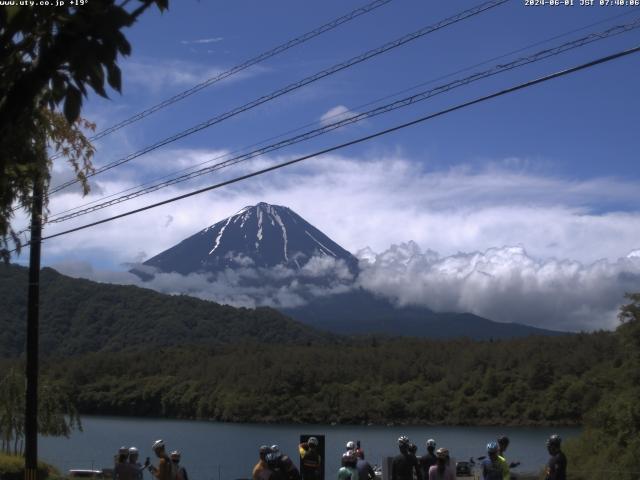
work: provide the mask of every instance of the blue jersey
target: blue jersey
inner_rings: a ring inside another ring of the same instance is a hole
[[[482,475],[483,480],[503,480],[504,476],[504,470],[502,462],[497,459],[493,462],[490,458],[486,458],[481,462],[482,471]]]

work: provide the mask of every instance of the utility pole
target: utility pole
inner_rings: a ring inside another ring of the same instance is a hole
[[[43,182],[41,176],[37,174],[33,182],[32,214],[31,221],[30,255],[27,316],[26,372],[25,438],[25,480],[38,480],[37,466],[38,454],[38,394],[39,308],[39,288],[43,202]]]

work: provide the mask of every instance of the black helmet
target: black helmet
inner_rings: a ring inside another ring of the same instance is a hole
[[[497,441],[500,446],[508,446],[510,442],[509,438],[505,435],[501,435],[503,436],[498,437]]]
[[[410,442],[408,437],[403,435],[398,438],[398,446],[401,447],[408,447],[410,443]]]

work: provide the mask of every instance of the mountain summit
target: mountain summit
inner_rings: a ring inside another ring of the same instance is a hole
[[[357,272],[358,261],[355,257],[293,211],[286,207],[261,202],[254,206],[247,206],[234,215],[210,226],[146,261],[144,265],[154,267],[163,272],[175,272],[183,274],[198,272],[218,272],[228,268],[233,269],[244,267],[265,268],[284,266],[299,270],[313,257],[329,257],[344,261],[352,273]]]

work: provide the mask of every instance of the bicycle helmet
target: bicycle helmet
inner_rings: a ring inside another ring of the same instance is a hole
[[[499,448],[497,442],[493,441],[487,444],[487,452],[490,453],[497,453]]]
[[[560,447],[562,441],[560,436],[556,434],[552,434],[547,441],[547,446],[551,446]]]

